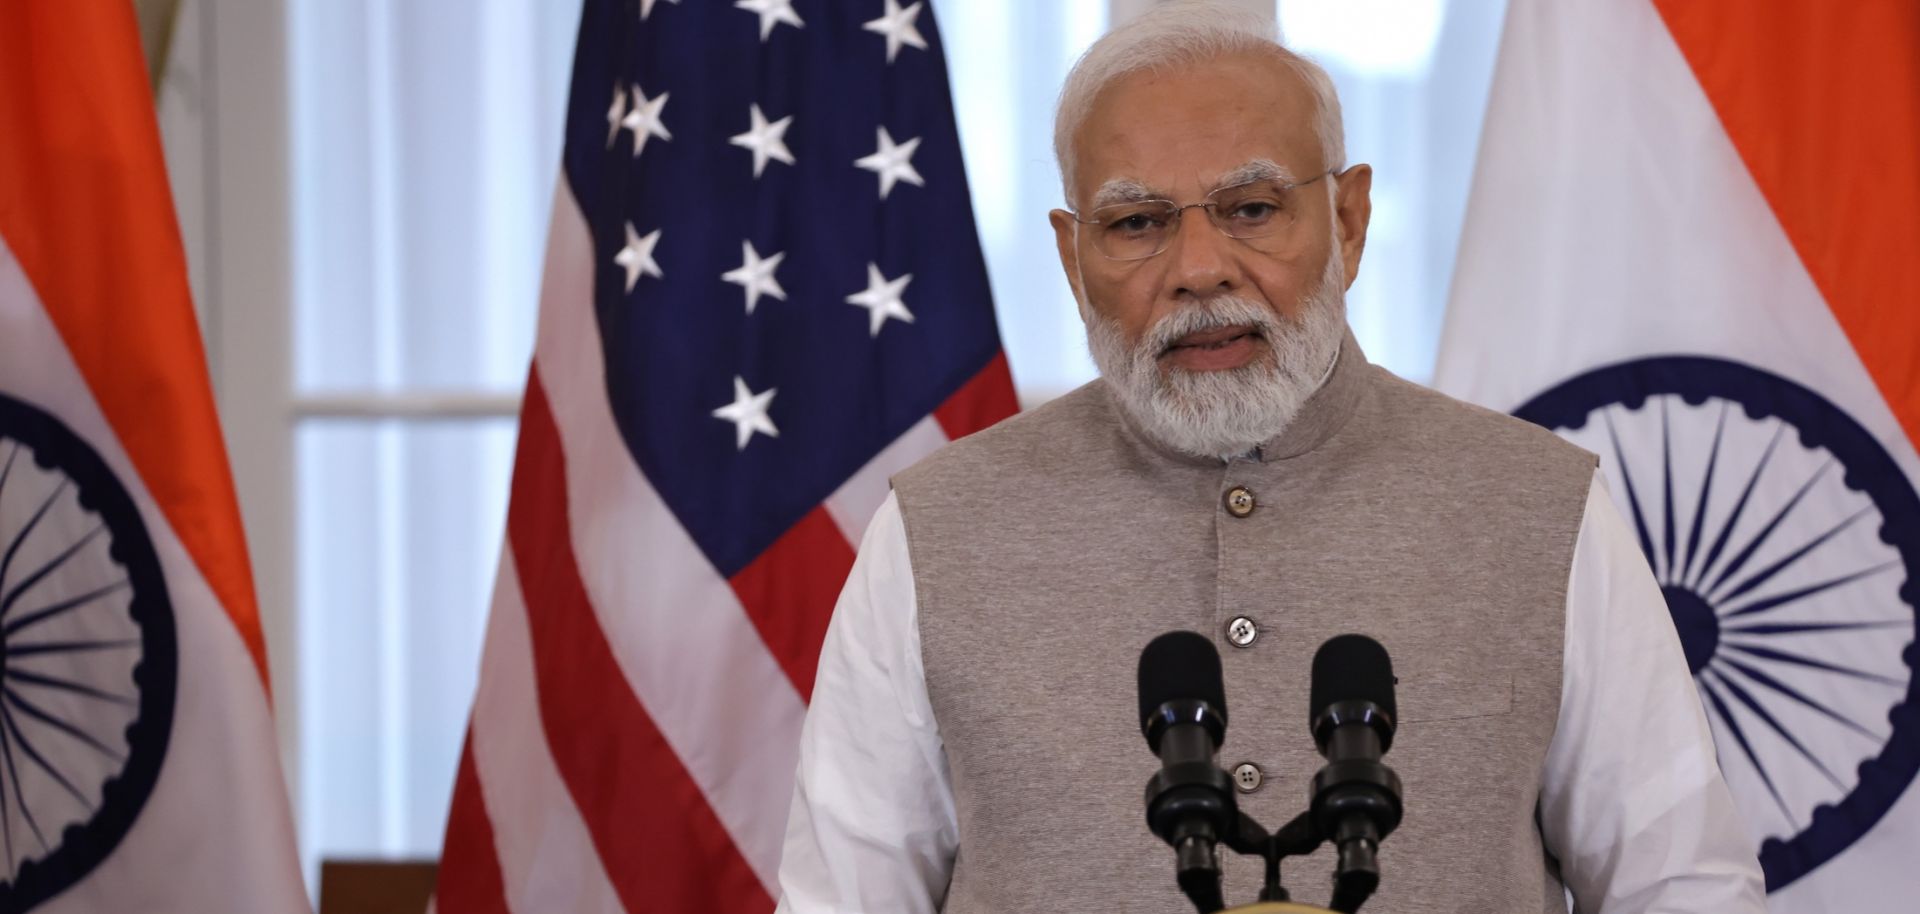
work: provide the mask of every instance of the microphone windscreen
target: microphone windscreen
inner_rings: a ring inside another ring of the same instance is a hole
[[[1172,631],[1155,638],[1141,653],[1138,672],[1138,692],[1143,730],[1156,710],[1165,702],[1177,700],[1199,700],[1211,705],[1224,725],[1227,715],[1221,661],[1217,650],[1208,638],[1190,631]]]
[[[1309,721],[1316,720],[1328,706],[1341,701],[1361,700],[1374,702],[1393,720],[1397,720],[1394,689],[1395,681],[1388,653],[1377,641],[1364,635],[1346,634],[1329,639],[1316,651],[1311,668]]]

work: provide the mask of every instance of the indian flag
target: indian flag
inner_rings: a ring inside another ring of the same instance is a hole
[[[240,522],[195,321],[131,4],[93,1],[0,3],[0,912],[286,912],[307,911],[271,718],[262,635]]]
[[[1920,678],[1915,626],[1920,601],[1920,235],[1920,5],[1904,0],[1762,4],[1743,0],[1513,0],[1500,53],[1437,374],[1440,389],[1549,426],[1595,452],[1664,592],[1715,736],[1721,765],[1743,811],[1776,914],[1912,911],[1920,894]]]

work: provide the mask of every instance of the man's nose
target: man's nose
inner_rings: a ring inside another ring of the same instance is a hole
[[[1211,222],[1208,211],[1204,207],[1194,206],[1183,211],[1165,256],[1171,259],[1168,280],[1174,298],[1207,298],[1218,294],[1235,291],[1240,281],[1234,253],[1229,247],[1238,243],[1224,234]]]

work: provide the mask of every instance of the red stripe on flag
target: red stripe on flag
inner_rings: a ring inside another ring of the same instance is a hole
[[[837,597],[853,565],[855,552],[823,505],[812,510],[729,581],[768,648],[804,700],[810,699],[820,649]]]
[[[435,892],[436,910],[445,914],[508,914],[504,885],[491,823],[485,805],[473,759],[472,739],[469,732],[461,753]]]
[[[989,426],[1018,412],[1018,403],[1005,352],[1001,351],[978,373],[934,411],[934,416],[950,440],[955,440]]]
[[[812,510],[729,581],[767,647],[803,699],[810,699],[819,653],[834,606],[855,560],[855,550],[823,504]],[[986,427],[1016,412],[1017,402],[1007,361],[1003,351],[934,411],[934,417],[950,440]]]
[[[511,493],[508,533],[527,608],[542,726],[558,770],[578,808],[614,890],[628,911],[769,911],[774,905],[675,753],[629,687],[597,621],[579,572],[571,540],[565,461],[557,428],[537,368],[529,377]],[[673,610],[698,613],[706,608],[688,605]]]

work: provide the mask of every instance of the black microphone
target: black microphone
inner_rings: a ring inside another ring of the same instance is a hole
[[[1321,835],[1335,843],[1337,850],[1334,893],[1330,908],[1351,914],[1373,893],[1379,883],[1377,844],[1397,827],[1402,817],[1401,785],[1397,775],[1380,761],[1391,746],[1395,730],[1394,678],[1388,653],[1379,643],[1363,635],[1349,634],[1330,639],[1318,649],[1312,663],[1310,694],[1310,725],[1317,748],[1328,762],[1313,778],[1310,817]]]
[[[1209,639],[1193,632],[1175,631],[1156,637],[1142,652],[1137,677],[1143,735],[1163,765],[1146,787],[1147,820],[1152,832],[1175,847],[1178,884],[1200,912],[1212,912],[1224,908],[1217,845],[1228,837],[1239,816],[1229,777],[1213,761],[1226,733],[1227,711],[1219,654]]]

